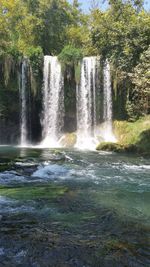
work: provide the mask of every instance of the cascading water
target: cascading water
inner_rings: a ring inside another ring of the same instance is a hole
[[[58,147],[59,145],[59,139],[61,136],[62,129],[64,125],[64,83],[62,74],[61,70],[61,66],[57,58],[58,57],[49,56],[45,56],[44,59],[44,76],[43,97],[43,109],[42,128],[43,126],[42,132],[43,140],[41,144],[42,146],[49,147]]]
[[[112,124],[112,95],[111,80],[110,69],[110,65],[107,59],[104,64],[104,68],[103,73],[104,77],[104,81],[103,102],[103,119],[104,123],[103,124],[102,135],[105,141],[115,142],[116,140],[116,139],[113,133]]]
[[[27,85],[27,72],[28,64],[26,59],[24,59],[22,63],[21,70],[21,77],[19,79],[19,86],[21,106],[21,113],[20,130],[21,134],[20,141],[20,145],[22,146],[26,146],[28,142],[27,141],[27,137],[28,133],[27,128],[27,96],[26,98],[27,92],[26,93]]]
[[[77,87],[76,94],[77,92],[77,140],[76,147],[78,147],[81,149],[89,149],[95,148],[96,144],[95,136],[96,116],[96,90],[96,74],[97,58],[95,57],[86,57],[82,59],[81,68],[81,76],[80,83]]]

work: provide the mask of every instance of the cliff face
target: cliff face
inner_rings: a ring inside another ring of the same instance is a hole
[[[16,61],[12,59],[7,62],[7,66],[4,59],[0,61],[0,144],[18,144],[20,141],[20,132],[21,110],[21,97],[22,75],[22,61]],[[30,64],[27,69],[26,78],[26,88],[27,101],[26,99],[27,105],[27,122],[29,130],[29,135],[30,135],[29,139],[33,141],[35,140],[39,140],[41,126],[40,125],[41,102],[41,98],[42,76],[42,70],[37,79],[31,74]]]
[[[19,143],[19,139],[20,133],[17,123],[9,121],[1,120],[0,121],[0,144],[15,144]]]
[[[19,85],[21,77],[21,61],[15,62],[9,61],[7,70],[2,62],[0,62],[0,139],[0,144],[15,144],[19,142],[20,136],[20,120],[21,114],[20,87]],[[113,116],[115,133],[121,145],[138,144],[139,148],[144,145],[143,141],[147,139],[148,133],[141,133],[149,130],[148,122],[149,118],[147,115],[143,121],[139,120],[134,123],[130,123],[122,120],[127,120],[127,114],[126,106],[127,96],[127,85],[124,83],[116,81],[114,76],[112,75],[113,110]],[[28,61],[28,66],[26,76],[27,104],[27,124],[29,135],[29,140],[33,143],[39,142],[41,139],[41,134],[42,98],[43,76],[43,67],[42,63],[36,73],[33,73],[32,67]],[[64,127],[64,132],[69,133],[75,132],[77,128],[76,93],[76,85],[75,68],[69,68],[64,73],[64,100],[65,104]],[[98,72],[98,78],[96,82],[96,102],[97,122],[98,124],[103,121],[103,103],[103,67],[101,63]],[[141,128],[141,132],[137,130]]]
[[[9,80],[8,84],[5,84],[2,76],[1,75],[0,86],[0,143],[3,144],[8,144],[17,143],[19,138],[20,133],[19,126],[20,116],[19,107],[20,103],[19,96],[19,91],[17,81],[15,75],[12,75],[10,80]]]

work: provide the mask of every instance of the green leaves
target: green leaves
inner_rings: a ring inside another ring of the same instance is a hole
[[[29,59],[34,72],[34,73],[38,72],[39,67],[41,64],[43,60],[43,53],[41,47],[29,47],[27,51],[27,56]]]
[[[131,78],[132,82],[134,85],[133,94],[133,98],[134,108],[136,109],[136,113],[139,115],[144,115],[149,113],[150,111],[150,45],[149,48],[141,54],[140,60],[139,64],[135,67],[133,73],[131,74]]]
[[[110,58],[116,66],[121,68],[126,71],[130,71],[137,63],[139,59],[140,54],[147,48],[150,41],[150,18],[148,14],[142,10],[140,13],[137,13],[135,9],[130,0],[125,3],[122,1],[110,1],[111,5],[110,9],[106,12],[96,11],[92,13],[92,30],[91,37],[93,41],[93,46],[95,46],[99,49],[99,53],[106,57]]]
[[[62,51],[59,55],[59,59],[61,63],[62,62],[64,64],[71,66],[75,65],[81,60],[83,56],[81,50],[70,45],[66,46],[65,46]]]
[[[150,32],[150,18],[149,13],[143,10],[143,1],[125,0],[110,0],[110,7],[107,11],[103,12],[99,10],[94,10],[91,15],[92,26],[91,37],[93,45],[104,58],[109,58],[113,67],[113,76],[116,76],[115,72],[118,73],[124,73],[124,77],[119,77],[119,82],[115,91],[123,95],[125,108],[128,115],[128,119],[137,119],[139,116],[144,115],[150,112],[150,87],[149,74],[150,66],[148,63],[150,60],[149,56]]]
[[[143,9],[143,0],[110,0],[108,9],[104,11],[98,9],[97,5],[93,6],[90,14],[84,14],[81,12],[80,5],[76,0],[71,4],[66,0],[0,0],[0,57],[4,63],[7,59],[12,58],[15,62],[19,61],[21,57],[28,57],[31,64],[32,80],[35,85],[41,65],[43,55],[59,55],[63,69],[75,73],[74,78],[78,84],[80,76],[80,61],[83,56],[101,55],[101,58],[108,58],[111,63],[113,71],[113,77],[118,76],[119,83],[116,84],[116,93],[122,91],[123,98],[127,97],[126,105],[126,109],[130,118],[135,118],[141,114],[145,114],[149,112],[149,107],[150,67],[148,61],[150,60],[149,55],[150,33],[150,14]],[[9,75],[11,68],[7,67],[2,69],[5,73],[5,82],[7,85]]]

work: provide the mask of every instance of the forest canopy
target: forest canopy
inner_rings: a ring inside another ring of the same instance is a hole
[[[23,57],[28,57],[34,65],[38,64],[40,58],[44,55],[59,55],[62,61],[66,61],[66,54],[74,63],[78,57],[80,61],[81,56],[87,56],[100,55],[103,59],[108,58],[113,66],[112,76],[115,86],[122,87],[122,84],[126,84],[127,90],[127,112],[129,117],[137,117],[149,113],[150,83],[150,15],[148,11],[144,10],[143,1],[139,0],[110,0],[108,8],[104,11],[95,4],[99,1],[92,1],[90,12],[86,14],[82,12],[81,7],[77,0],[74,0],[72,4],[65,0],[0,0],[0,55],[1,61],[11,57],[17,60]]]

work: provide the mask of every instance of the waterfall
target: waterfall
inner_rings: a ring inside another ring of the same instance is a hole
[[[116,138],[114,136],[112,126],[112,93],[111,80],[110,69],[110,65],[107,59],[104,64],[103,74],[104,78],[103,84],[104,82],[103,89],[103,119],[104,123],[102,133],[102,135],[105,141],[115,142],[116,140]]]
[[[27,137],[28,133],[27,128],[27,96],[26,88],[27,90],[27,72],[28,64],[26,59],[24,59],[22,63],[21,70],[21,77],[19,74],[19,87],[20,95],[21,109],[21,113],[20,130],[21,134],[20,141],[21,146],[26,146],[27,144]]]
[[[64,125],[64,91],[63,86],[64,88],[64,83],[61,70],[61,66],[57,58],[58,57],[49,56],[45,56],[44,59],[44,76],[43,97],[43,106],[42,127],[42,134],[43,140],[41,144],[42,146],[49,147],[58,147],[59,145],[59,138],[61,137],[61,133]]]
[[[77,99],[77,140],[76,147],[78,147],[82,149],[89,149],[95,148],[96,144],[95,136],[96,118],[96,76],[97,58],[95,57],[84,57],[81,63],[81,74],[80,83],[77,87],[76,91]]]

